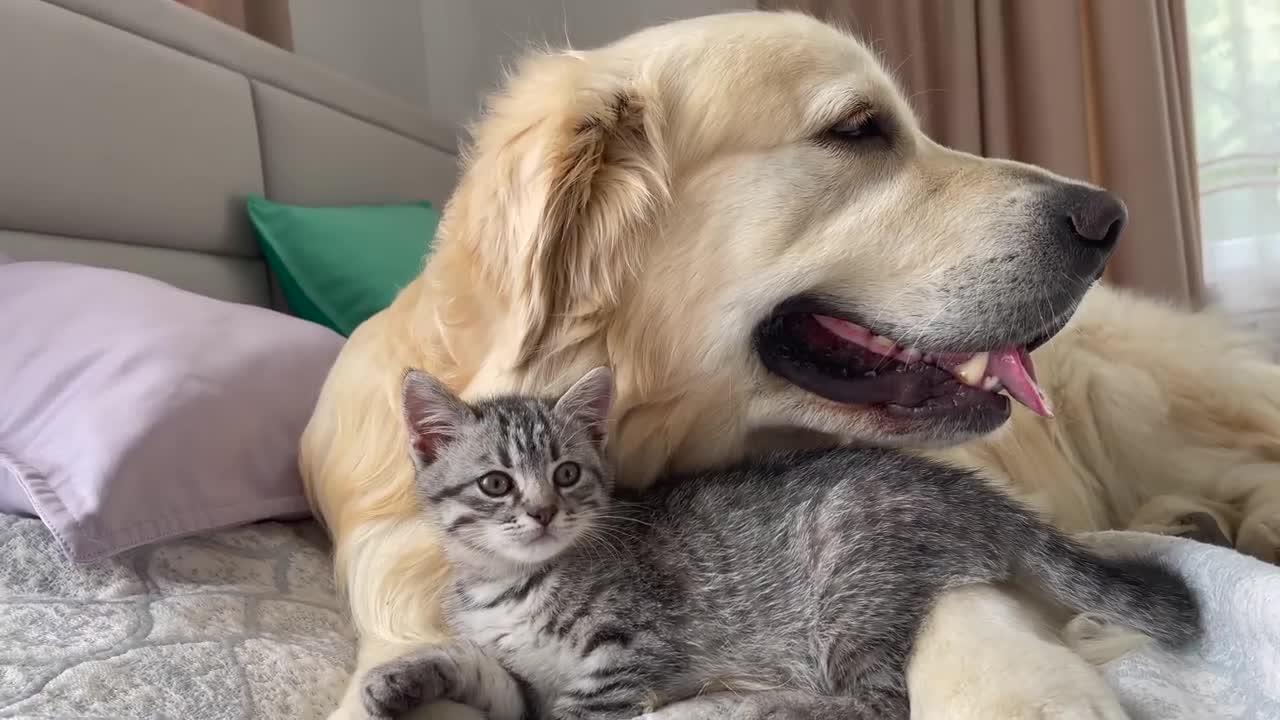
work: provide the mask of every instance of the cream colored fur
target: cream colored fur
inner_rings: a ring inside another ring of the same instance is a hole
[[[876,60],[855,40],[804,16],[742,13],[686,21],[643,32],[600,50],[538,54],[520,65],[477,127],[463,177],[441,223],[436,250],[422,276],[353,334],[332,372],[301,445],[301,464],[313,505],[335,539],[337,571],[362,639],[360,671],[413,645],[442,639],[437,593],[447,572],[431,533],[419,518],[399,406],[401,374],[410,366],[431,371],[471,398],[502,391],[560,392],[591,366],[610,364],[619,390],[611,422],[624,482],[644,486],[666,471],[718,465],[758,448],[799,443],[857,442],[932,447],[935,440],[872,409],[835,405],[765,373],[750,348],[750,331],[779,300],[810,287],[854,298],[921,336],[949,324],[982,321],[1003,302],[993,290],[982,309],[954,305],[944,291],[956,273],[1009,250],[1043,170],[955,153],[929,142]],[[987,471],[1069,530],[1178,527],[1189,511],[1210,511],[1240,548],[1274,561],[1280,529],[1280,372],[1210,316],[1189,315],[1101,287],[1090,293],[1067,329],[1035,354],[1040,375],[1059,415],[1049,422],[1020,411],[994,436],[925,452]],[[995,588],[971,588],[947,597],[934,614],[909,671],[915,715],[922,718],[1118,718],[1124,715],[1092,666],[1066,648],[1024,602]],[[884,161],[835,152],[810,141],[822,127],[865,107],[892,121],[904,144],[900,160]],[[338,716],[359,717],[358,683],[352,683]]]

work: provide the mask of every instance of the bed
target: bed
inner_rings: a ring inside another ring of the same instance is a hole
[[[0,253],[15,259],[62,261],[139,273],[209,297],[288,311],[244,211],[245,197],[258,194],[281,202],[314,205],[431,201],[442,207],[456,181],[455,133],[418,111],[168,0],[5,0],[0,9]],[[91,565],[70,563],[38,518],[0,517],[0,717],[191,718],[323,717],[333,709],[354,659],[354,639],[333,586],[326,535],[312,521],[268,522],[152,545]]]
[[[287,313],[281,288],[268,269],[244,209],[248,195],[306,206],[431,201],[441,207],[454,187],[457,163],[453,132],[418,111],[166,0],[4,0],[0,10],[0,255],[116,269],[155,278],[200,295]],[[322,718],[333,709],[354,662],[355,640],[333,585],[326,536],[313,521],[263,522],[155,543],[92,564],[74,563],[39,518],[0,516],[0,718]],[[1144,651],[1106,667],[1134,719],[1280,718],[1280,572],[1227,550],[1176,539],[1122,534],[1114,542],[1136,544],[1185,570],[1208,604],[1209,640],[1179,659]]]

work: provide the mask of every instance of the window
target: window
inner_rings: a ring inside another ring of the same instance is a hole
[[[1211,290],[1230,308],[1239,310],[1280,309],[1280,0],[1187,0],[1194,112],[1196,128],[1205,275]]]

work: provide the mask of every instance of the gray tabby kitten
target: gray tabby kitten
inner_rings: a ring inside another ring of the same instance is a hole
[[[421,494],[455,572],[444,604],[456,643],[423,650],[373,669],[362,691],[366,709],[375,717],[398,716],[427,701],[446,699],[477,707],[494,720],[631,718],[658,706],[719,688],[773,689],[774,693],[746,693],[732,717],[907,719],[904,669],[915,635],[940,592],[959,585],[1025,579],[1075,611],[1093,612],[1178,647],[1199,635],[1198,607],[1183,581],[1152,561],[1103,559],[1044,523],[972,473],[879,449],[842,449],[781,454],[662,484],[641,494],[613,496],[613,474],[603,452],[613,383],[607,368],[588,373],[557,401],[507,396],[468,406],[426,373],[408,373],[403,399]]]

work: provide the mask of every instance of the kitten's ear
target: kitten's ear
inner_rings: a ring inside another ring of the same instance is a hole
[[[458,428],[473,415],[468,406],[441,381],[425,372],[410,369],[403,378],[403,398],[404,418],[409,435],[411,450],[415,463],[420,467],[430,464],[436,460],[443,444],[458,434]]]
[[[594,440],[598,445],[603,446],[607,437],[608,418],[613,402],[613,378],[611,370],[606,367],[597,367],[586,374],[561,396],[555,407],[557,412],[566,415],[586,424],[591,430]]]

